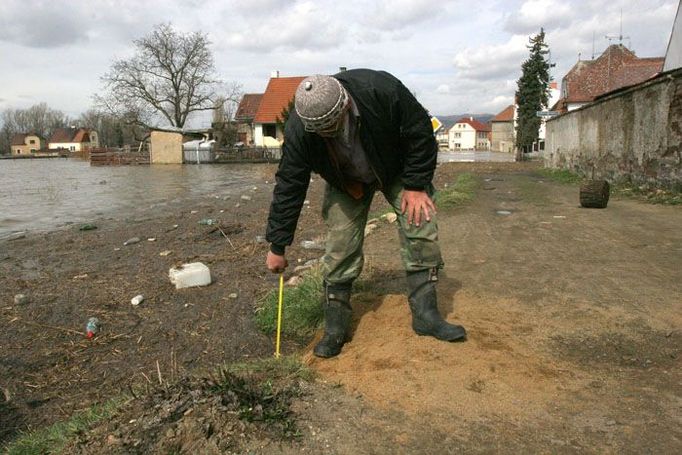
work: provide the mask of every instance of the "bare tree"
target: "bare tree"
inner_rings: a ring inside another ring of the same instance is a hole
[[[114,61],[109,71],[101,79],[105,86],[105,95],[95,97],[97,104],[115,117],[125,119],[127,122],[149,127],[163,120],[176,127],[183,127],[192,112],[212,109],[216,93],[215,67],[207,36],[199,32],[183,34],[175,30],[171,24],[159,24],[146,37],[133,41],[135,53],[132,57]]]
[[[4,153],[9,151],[12,136],[16,134],[35,133],[47,140],[54,129],[64,127],[68,125],[71,120],[62,111],[52,109],[45,103],[41,103],[25,109],[15,109],[9,108],[4,110],[0,115],[0,121],[3,125],[0,129],[0,150]]]

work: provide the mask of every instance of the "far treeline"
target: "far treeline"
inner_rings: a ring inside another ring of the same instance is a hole
[[[183,128],[191,117],[202,111],[212,111],[212,128],[221,130],[219,146],[236,142],[236,132],[232,121],[242,94],[240,84],[223,82],[217,75],[210,42],[207,35],[201,32],[181,33],[168,23],[156,25],[149,34],[132,42],[134,51],[130,57],[113,61],[109,69],[100,79],[103,87],[99,94],[93,95],[93,107],[77,118],[70,118],[61,111],[53,109],[43,102],[26,109],[6,109],[0,113],[0,153],[9,153],[12,136],[18,133],[36,133],[47,140],[55,129],[73,126],[96,129],[99,134],[100,146],[119,147],[140,142],[150,127],[164,125]],[[543,30],[530,40],[531,56],[522,65],[523,74],[519,80],[516,96],[519,107],[517,134],[518,149],[528,148],[537,139],[540,122],[534,113],[546,107],[549,82],[549,64],[545,57],[548,52]],[[284,121],[288,113],[286,108],[279,117]]]

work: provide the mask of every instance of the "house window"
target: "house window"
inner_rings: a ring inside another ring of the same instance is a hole
[[[454,137],[459,138],[461,137],[461,133],[460,132],[456,132],[454,135]]]
[[[454,143],[454,148],[458,149],[461,148],[461,144],[459,143]]]
[[[264,124],[263,127],[263,135],[265,136],[269,136],[275,138],[276,138],[276,125],[274,124]]]
[[[33,148],[31,149],[30,150],[31,153],[36,153],[36,149]]]
[[[16,152],[16,154],[21,154],[21,150],[19,149],[17,149]]]
[[[32,139],[28,142],[31,144],[35,144],[35,140]]]
[[[75,146],[70,146],[69,148],[71,152],[74,152],[75,150]]]

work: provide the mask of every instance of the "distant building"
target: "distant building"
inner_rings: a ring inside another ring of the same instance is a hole
[[[515,149],[515,129],[516,107],[515,105],[509,105],[491,120],[491,150],[497,152],[513,153]]]
[[[254,142],[254,126],[253,122],[264,94],[260,94],[244,94],[240,102],[234,119],[237,124],[237,141],[247,145],[252,145]]]
[[[44,144],[44,140],[38,135],[34,133],[29,133],[25,134],[14,134],[11,139],[11,155],[29,155],[39,153]]]
[[[664,61],[663,57],[649,58],[638,58],[635,53],[621,44],[610,45],[596,60],[578,61],[564,77],[562,81],[560,99],[550,109],[564,113],[578,108],[593,101],[596,97],[620,88],[637,84],[651,78],[662,71]]]
[[[448,131],[448,149],[453,151],[464,150],[490,150],[490,135],[491,129],[490,124],[485,124],[471,117],[463,117],[456,122]]]
[[[682,67],[682,16],[681,12],[682,8],[682,2],[679,2],[678,8],[666,54],[663,71],[668,71]]]
[[[294,97],[296,89],[305,76],[295,77],[280,77],[278,71],[274,71],[270,79],[264,94],[261,99],[256,113],[253,120],[254,130],[254,143],[256,146],[279,147],[283,140],[283,132],[277,125],[277,119],[281,117],[282,112]]]
[[[71,127],[69,128],[61,128],[55,129],[49,139],[48,146],[49,150],[56,150],[60,149],[72,152],[77,152],[84,151],[91,148],[95,148],[99,147],[99,141],[97,132],[91,129]]]

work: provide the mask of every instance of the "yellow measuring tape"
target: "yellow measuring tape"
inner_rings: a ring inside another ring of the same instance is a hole
[[[276,348],[275,357],[278,358],[280,357],[280,345],[281,325],[282,317],[283,295],[283,288],[284,284],[283,279],[283,274],[280,274],[279,285],[279,297],[278,310],[277,325],[276,344]]]

